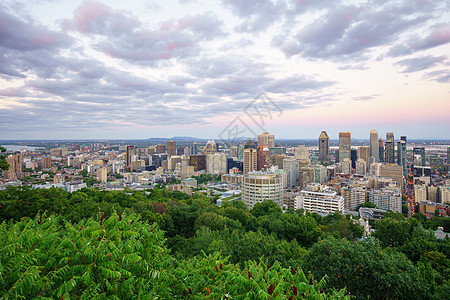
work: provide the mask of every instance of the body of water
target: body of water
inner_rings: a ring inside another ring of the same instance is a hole
[[[38,147],[22,145],[0,145],[3,147],[8,151],[31,151],[42,150],[45,148],[41,147]]]

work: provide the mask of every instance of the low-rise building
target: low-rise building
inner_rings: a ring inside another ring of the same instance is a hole
[[[324,187],[320,185],[316,184],[311,184],[301,191],[299,196],[297,196],[297,209],[304,209],[308,211],[319,213],[333,213],[337,211],[344,211],[344,197],[340,196],[336,191],[332,190],[328,187]]]

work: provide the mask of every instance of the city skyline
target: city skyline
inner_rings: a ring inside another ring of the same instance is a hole
[[[138,1],[127,3],[120,1],[7,1],[0,5],[0,67],[0,140],[73,139],[145,139],[153,137],[190,136],[220,140],[220,133],[238,117],[245,116],[244,111],[262,91],[275,103],[280,113],[266,118],[263,128],[250,124],[250,130],[257,134],[268,131],[279,139],[317,139],[322,131],[326,131],[331,140],[338,139],[339,132],[351,132],[352,139],[369,139],[369,133],[374,128],[385,141],[386,132],[394,132],[395,137],[406,136],[410,139],[449,139],[450,77],[448,54],[450,50],[450,4],[444,1],[389,1],[372,3],[364,1],[226,1],[205,4],[194,0],[156,2]],[[257,135],[245,134],[254,140]]]

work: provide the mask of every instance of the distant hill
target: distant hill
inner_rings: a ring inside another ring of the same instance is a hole
[[[198,138],[194,137],[184,136],[174,136],[176,137],[168,138],[161,138],[155,137],[147,139],[150,141],[172,141],[170,140],[177,141],[206,141],[207,139]]]

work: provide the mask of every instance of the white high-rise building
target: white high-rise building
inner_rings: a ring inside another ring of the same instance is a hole
[[[373,161],[377,163],[378,162],[380,161],[379,156],[379,149],[378,134],[376,130],[374,128],[370,133],[370,156],[373,157]]]
[[[351,174],[352,170],[351,160],[348,158],[346,158],[342,160],[340,165],[341,167],[341,172],[345,174]]]
[[[297,159],[301,161],[310,162],[310,158],[308,149],[303,145],[299,145],[295,148],[294,152],[294,156],[296,160]]]
[[[244,175],[242,179],[242,199],[250,210],[256,203],[260,203],[264,201],[270,200],[275,202],[280,206],[282,205],[283,197],[283,181],[281,175],[271,172],[267,172],[255,171]]]
[[[214,154],[207,154],[206,157],[206,161],[207,173],[212,174],[226,174],[227,172],[227,158],[226,153],[220,152],[218,152]]]
[[[401,190],[397,188],[383,188],[379,189],[375,189],[368,192],[368,200],[375,204],[379,209],[390,210],[401,213],[402,209],[402,197]]]
[[[366,188],[362,187],[343,187],[341,190],[341,195],[344,197],[345,201],[345,209],[348,210],[355,210],[357,206],[366,202],[367,197],[367,193]]]
[[[313,185],[308,185],[305,189],[301,191],[299,196],[297,196],[297,209],[304,209],[311,212],[322,213],[333,213],[337,211],[344,211],[344,197],[337,194],[337,192],[332,190],[327,187],[323,187],[317,184]]]
[[[426,201],[427,199],[427,190],[426,185],[414,185],[415,199],[416,203],[418,203],[422,201]]]
[[[287,176],[287,187],[290,188],[293,186],[298,186],[299,174],[299,165],[297,160],[291,157],[283,159],[283,169],[286,170]]]
[[[327,181],[327,169],[325,166],[321,165],[314,165],[310,167],[313,169],[314,178],[314,182],[317,183],[321,184]]]
[[[367,164],[365,160],[360,158],[358,158],[356,162],[356,174],[362,175],[366,175],[367,171]]]
[[[97,169],[96,173],[97,177],[97,181],[101,182],[102,183],[106,183],[107,181],[108,168],[106,166],[98,169]]]
[[[380,176],[381,168],[384,165],[381,163],[375,163],[375,162],[370,165],[370,172],[371,174],[376,176]]]
[[[275,138],[273,134],[269,134],[268,132],[264,132],[264,133],[258,135],[258,146],[266,146],[269,148],[271,148],[275,147]]]

